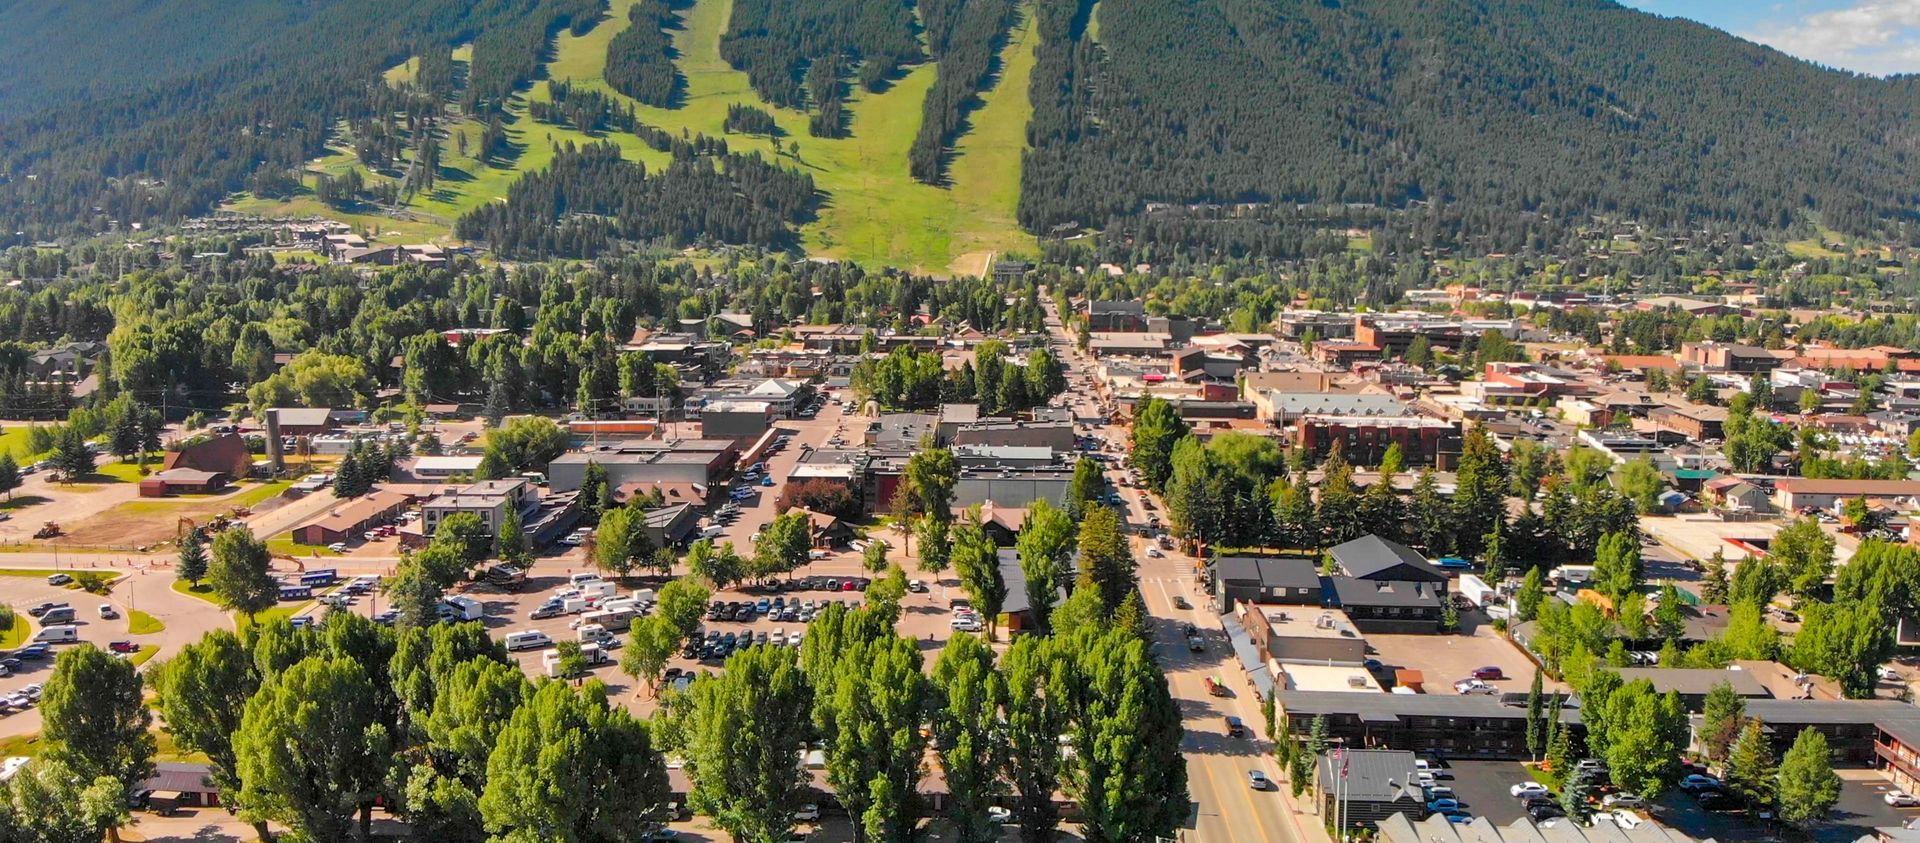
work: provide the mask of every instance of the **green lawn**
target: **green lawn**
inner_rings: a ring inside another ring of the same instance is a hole
[[[657,108],[614,95],[634,107],[641,122],[667,130],[722,136],[727,105],[744,102],[768,110],[800,153],[783,160],[810,173],[827,196],[816,220],[802,229],[803,243],[810,254],[938,272],[980,272],[991,254],[1015,250],[1032,252],[1036,242],[1015,224],[1021,154],[1032,108],[1027,95],[1038,35],[1026,13],[1002,55],[1003,74],[970,118],[973,129],[957,143],[948,187],[924,186],[908,176],[907,154],[920,123],[923,101],[936,76],[932,63],[914,67],[879,94],[855,90],[848,103],[850,137],[830,140],[808,136],[805,112],[771,107],[749,88],[745,74],[730,67],[719,55],[719,38],[731,13],[732,0],[698,0],[681,14],[684,27],[672,34],[687,88],[680,108]],[[491,167],[459,154],[457,142],[444,145],[441,179],[431,193],[414,198],[403,221],[369,209],[362,213],[328,209],[306,194],[281,202],[240,195],[228,209],[259,214],[320,214],[403,239],[445,239],[454,220],[481,204],[501,199],[522,174],[548,166],[555,144],[612,141],[626,157],[657,168],[668,159],[626,132],[592,136],[526,119],[526,101],[546,99],[546,82],[538,82],[510,105],[506,131],[520,154],[507,166]],[[583,36],[558,35],[546,76],[611,93],[602,76],[608,43],[630,24],[628,12],[636,0],[613,0],[607,19]],[[308,163],[306,170],[337,175],[359,168],[371,183],[388,177],[368,173],[352,158],[350,138],[340,137],[327,155]],[[726,135],[730,148],[773,155],[770,138]],[[477,141],[479,124],[453,119],[446,129]],[[389,82],[408,78],[414,61],[388,71]]]
[[[157,728],[151,730],[155,737],[155,750],[154,760],[166,762],[195,763],[205,763],[208,757],[201,753],[188,751],[178,745],[173,736],[164,729]],[[20,756],[33,757],[45,748],[45,743],[39,733],[0,738],[0,757]],[[158,650],[152,646],[131,657],[137,664],[145,660],[142,656],[149,650]]]
[[[128,483],[136,483],[145,477],[136,463],[113,461],[98,466],[92,474],[88,475],[88,479],[99,477],[105,477],[117,482]],[[150,466],[147,474],[151,473],[155,466]]]
[[[32,461],[31,457],[35,457],[39,455],[29,453],[27,442],[29,429],[34,425],[27,422],[13,422],[0,429],[0,453],[11,453],[19,464],[25,464]]]
[[[266,624],[281,618],[289,618],[304,611],[314,605],[314,601],[307,601],[296,603],[282,603],[269,608],[261,612],[250,621],[248,617],[242,614],[235,614],[235,625],[237,630],[243,631],[255,625]]]
[[[191,586],[187,580],[175,580],[171,588],[178,593],[197,598],[216,605],[218,601],[214,596],[210,587],[204,582],[197,587]]]
[[[115,515],[138,516],[166,515],[178,512],[189,506],[204,509],[210,502],[224,509],[235,507],[252,507],[279,496],[290,487],[292,481],[282,480],[273,482],[245,485],[238,494],[230,490],[220,494],[184,494],[162,499],[134,500],[119,505],[112,510]]]
[[[300,543],[292,537],[291,532],[267,539],[266,546],[272,554],[296,557],[308,557],[312,556],[333,557],[341,555],[323,546],[317,546]]]
[[[133,610],[128,613],[129,625],[129,633],[135,635],[143,635],[159,633],[165,629],[164,623],[152,615],[141,610]]]
[[[157,654],[160,649],[158,645],[150,645],[143,645],[136,651],[129,655],[129,661],[136,667],[143,664]]]
[[[0,631],[0,649],[10,649],[18,646],[25,642],[31,630],[31,625],[27,615],[22,612],[15,612],[11,627]]]

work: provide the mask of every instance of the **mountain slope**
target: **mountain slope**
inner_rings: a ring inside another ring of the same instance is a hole
[[[270,0],[266,2],[232,2],[228,0],[94,0],[90,2],[46,2],[42,0],[0,0],[0,65],[0,118],[83,96],[114,96],[187,74],[240,55],[311,17],[327,5],[313,0]]]
[[[1035,229],[1071,220],[1096,225],[1154,202],[1356,202],[1395,205],[1428,198],[1543,212],[1572,220],[1590,213],[1615,213],[1657,222],[1721,220],[1780,227],[1801,209],[1819,210],[1829,225],[1860,232],[1882,218],[1913,221],[1920,138],[1912,123],[1919,100],[1912,80],[1885,81],[1825,70],[1700,25],[1648,15],[1602,0],[1103,0],[1098,45],[1084,33],[1084,7],[1073,0],[1043,3],[1048,38],[1034,84],[1036,113],[1023,183],[1021,222]]]

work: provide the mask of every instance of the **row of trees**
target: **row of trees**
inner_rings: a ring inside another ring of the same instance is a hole
[[[1043,405],[1066,388],[1065,367],[1047,348],[1034,350],[1022,361],[1012,358],[1005,342],[989,339],[976,347],[974,358],[955,370],[945,369],[939,352],[922,352],[910,346],[899,346],[879,360],[865,360],[857,364],[849,382],[857,395],[872,398],[886,410],[911,411],[932,409],[942,403],[975,403],[986,415],[1008,415]]]

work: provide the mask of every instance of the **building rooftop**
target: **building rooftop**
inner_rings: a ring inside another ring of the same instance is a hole
[[[1424,793],[1417,782],[1414,752],[1404,750],[1342,749],[1322,753],[1318,761],[1321,781],[1344,779],[1341,792],[1348,800],[1374,802],[1410,801],[1424,803]]]
[[[1308,606],[1268,606],[1259,613],[1274,635],[1298,638],[1336,638],[1359,639],[1363,637],[1343,610],[1335,608],[1324,608]]]
[[[1344,693],[1383,693],[1382,689],[1369,671],[1362,667],[1299,663],[1283,663],[1281,667],[1282,680],[1281,687],[1289,691],[1320,691]]]
[[[1431,564],[1424,556],[1408,547],[1373,534],[1370,534],[1335,546],[1327,550],[1339,568],[1351,577],[1363,579],[1374,578],[1404,567],[1401,573],[1410,574],[1424,580],[1445,583],[1448,574]]]
[[[1747,671],[1738,669],[1699,669],[1644,667],[1627,667],[1615,669],[1623,681],[1630,682],[1641,679],[1649,680],[1658,694],[1671,690],[1683,695],[1705,695],[1714,687],[1723,682],[1729,684],[1739,696],[1751,698],[1772,697],[1770,693],[1762,683]]]
[[[1322,585],[1313,560],[1304,558],[1228,556],[1216,559],[1214,565],[1216,576],[1221,579],[1243,582],[1259,582],[1263,587],[1318,588]]]
[[[1405,717],[1513,718],[1526,718],[1527,710],[1524,704],[1508,705],[1498,696],[1444,694],[1362,694],[1328,691],[1282,691],[1277,694],[1278,706],[1290,715],[1356,716],[1364,721],[1385,722]],[[1569,706],[1562,709],[1560,721],[1578,723],[1579,709]]]

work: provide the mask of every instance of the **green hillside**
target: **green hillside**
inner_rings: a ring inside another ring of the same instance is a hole
[[[671,109],[646,105],[616,93],[603,79],[607,46],[629,23],[627,11],[637,0],[614,0],[605,19],[584,35],[558,34],[545,77],[606,93],[634,107],[640,122],[670,132],[721,136],[728,105],[751,104],[774,113],[781,130],[780,153],[787,166],[805,169],[826,195],[817,219],[801,232],[809,254],[932,272],[979,272],[989,254],[1033,248],[1033,238],[1020,231],[1014,219],[1018,200],[1020,156],[1030,105],[1026,94],[1038,34],[1024,19],[1003,51],[1003,78],[984,95],[971,132],[959,139],[947,188],[922,184],[910,178],[907,159],[935,67],[916,65],[879,95],[855,91],[849,98],[850,130],[846,138],[810,138],[805,112],[772,107],[751,90],[746,74],[730,67],[718,53],[732,0],[699,0],[681,14],[682,28],[671,33],[687,85],[684,98]],[[348,214],[324,207],[307,195],[283,201],[264,201],[245,196],[227,206],[230,210],[266,214],[319,213],[410,236],[444,239],[454,219],[484,203],[500,199],[521,174],[546,167],[555,144],[613,140],[626,156],[657,169],[668,157],[625,132],[584,133],[527,119],[525,102],[547,100],[546,83],[538,81],[509,107],[508,135],[524,151],[507,167],[489,167],[448,147],[442,156],[440,185],[406,205],[407,220],[381,214]],[[343,137],[329,155],[308,164],[307,172],[337,175],[358,167],[369,181],[381,178],[356,164]],[[774,155],[774,137],[725,135],[731,149]],[[446,130],[477,136],[479,124],[458,118]],[[408,81],[413,61],[388,71],[389,83]]]

